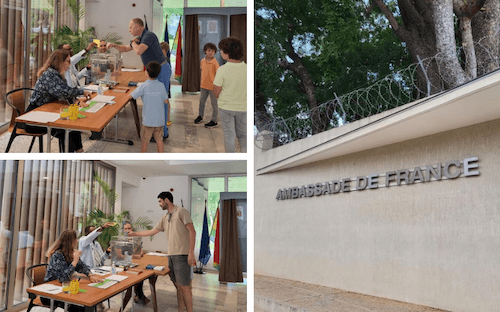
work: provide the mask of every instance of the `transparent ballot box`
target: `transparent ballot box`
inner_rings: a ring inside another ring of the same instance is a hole
[[[100,82],[107,85],[116,85],[117,83],[120,64],[116,55],[109,53],[99,53],[90,55],[91,70],[92,82],[96,83]]]
[[[110,241],[111,251],[111,258],[112,262],[119,266],[131,266],[133,259],[141,259],[142,243],[142,237],[114,236],[113,236]]]

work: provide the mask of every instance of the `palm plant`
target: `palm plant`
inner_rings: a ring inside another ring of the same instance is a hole
[[[85,226],[91,226],[98,227],[108,222],[114,222],[116,225],[102,230],[104,231],[97,237],[97,240],[101,245],[103,249],[107,248],[112,237],[120,234],[121,228],[124,221],[130,222],[130,223],[134,229],[144,229],[148,230],[152,229],[152,221],[143,215],[134,221],[131,220],[130,211],[123,211],[119,213],[113,213],[107,214],[101,210],[96,208],[89,213],[86,219]],[[108,204],[111,212],[115,202],[120,198],[115,189],[110,186],[107,182],[101,179],[99,175],[96,172],[93,177],[101,189]]]

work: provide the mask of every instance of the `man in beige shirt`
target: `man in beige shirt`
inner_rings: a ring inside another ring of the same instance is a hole
[[[194,250],[196,235],[192,220],[188,211],[182,207],[173,204],[173,195],[169,192],[163,192],[158,195],[158,202],[162,210],[167,210],[167,213],[152,230],[137,232],[129,231],[128,236],[152,236],[162,231],[167,234],[169,265],[171,272],[170,276],[177,290],[177,294],[179,311],[193,311],[192,292],[190,287],[191,279],[191,267],[197,263],[194,254]]]

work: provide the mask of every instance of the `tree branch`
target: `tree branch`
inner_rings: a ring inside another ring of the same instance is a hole
[[[389,10],[382,0],[374,0],[374,3],[381,9],[383,13],[389,21],[394,31],[397,33],[400,27],[400,25],[399,25],[391,11]]]
[[[423,32],[426,28],[426,25],[420,13],[416,8],[414,4],[412,1],[406,0],[399,0],[403,3],[401,5],[400,3],[400,8],[403,7],[406,9],[407,16],[412,24],[414,24],[419,30],[419,32]]]
[[[367,19],[370,15],[372,11],[376,5],[374,1],[371,1],[369,5],[365,9],[365,16]]]

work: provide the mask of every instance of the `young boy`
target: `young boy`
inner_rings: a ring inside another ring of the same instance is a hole
[[[200,64],[201,72],[201,88],[199,108],[199,116],[194,120],[195,124],[199,124],[203,118],[205,105],[208,95],[210,95],[211,103],[213,111],[211,121],[205,124],[205,128],[213,128],[218,126],[217,122],[218,114],[218,110],[217,99],[213,91],[214,87],[214,80],[219,64],[214,56],[217,51],[216,46],[212,43],[207,43],[204,47],[204,52],[206,55],[206,57],[202,59]]]
[[[161,42],[160,45],[162,49],[162,51],[165,57],[167,58],[167,61],[170,65],[170,51],[169,44],[166,42]],[[168,104],[167,113],[167,126],[169,126],[171,125],[170,114],[170,104]],[[170,84],[169,87],[167,91],[168,95],[168,98],[171,98]]]
[[[221,118],[226,153],[234,153],[236,150],[236,138],[237,136],[242,153],[246,153],[247,149],[247,70],[246,63],[242,61],[244,54],[244,48],[242,42],[236,38],[230,37],[221,40],[219,47],[222,58],[228,62],[225,65],[221,66],[216,75],[214,81],[214,93],[218,99],[219,107]]]
[[[163,143],[163,127],[165,123],[164,104],[169,104],[167,93],[164,84],[156,79],[161,71],[160,63],[153,61],[146,64],[146,73],[148,80],[140,85],[131,93],[130,98],[136,99],[141,97],[143,102],[141,136],[141,152],[146,152],[148,144],[152,136],[154,136],[157,146],[158,153],[163,153],[164,146]]]

